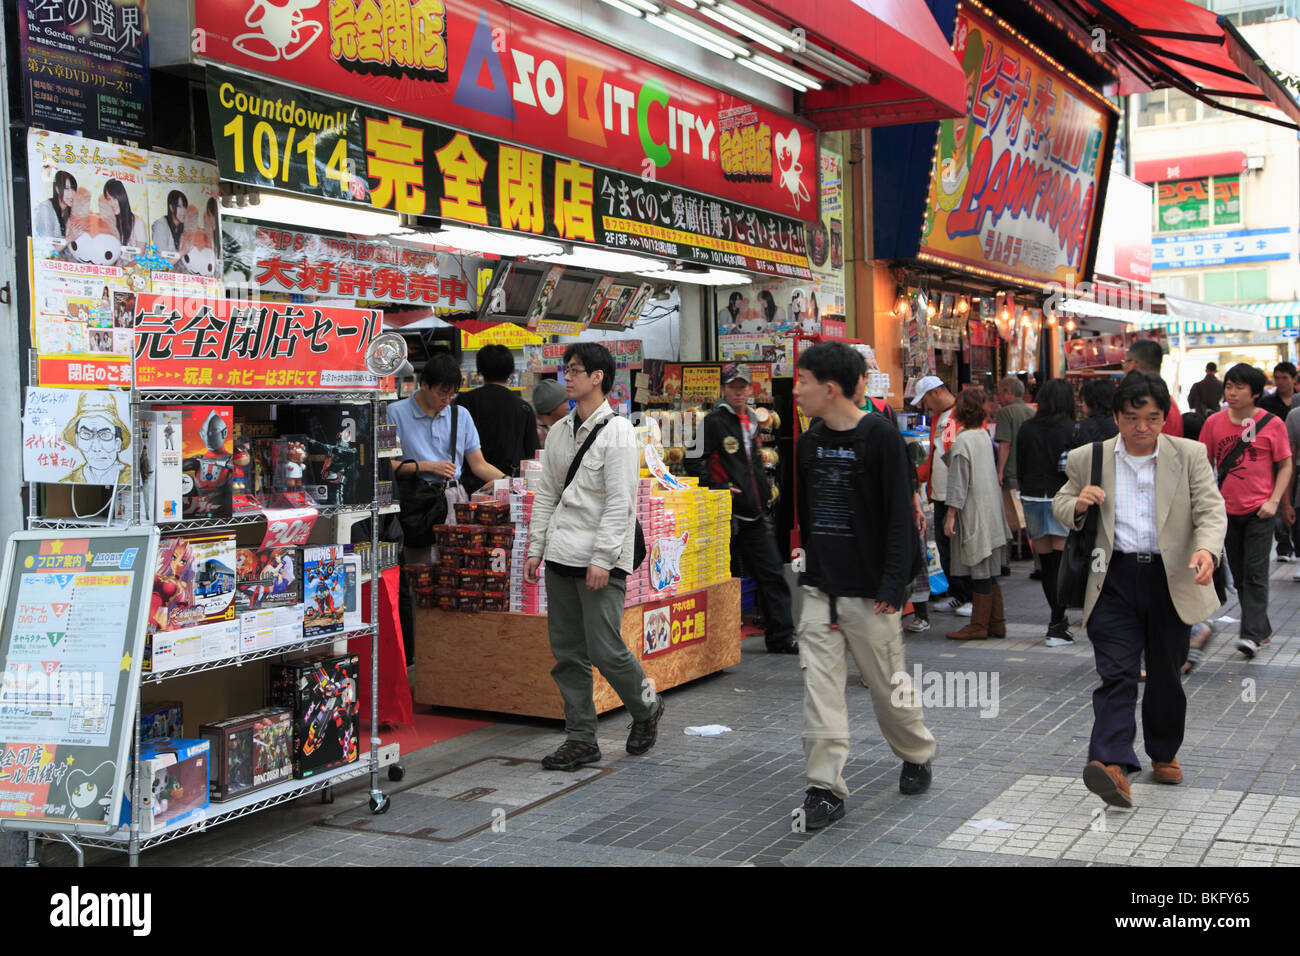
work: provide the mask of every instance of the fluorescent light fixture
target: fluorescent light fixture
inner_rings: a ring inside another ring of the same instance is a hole
[[[620,11],[628,14],[639,19],[642,15],[642,10],[635,6],[622,0],[603,0],[604,3]]]
[[[798,52],[803,56],[835,73],[845,76],[852,82],[865,83],[870,83],[874,81],[873,74],[822,48],[811,43],[806,43],[803,49]]]
[[[680,5],[692,10],[698,9],[700,4],[693,0],[674,0]],[[704,1],[708,3],[708,0]]]
[[[541,262],[562,265],[567,265],[599,272],[614,273],[661,274],[668,270],[668,264],[660,260],[642,256],[584,247],[580,247],[568,252],[562,252],[558,254],[534,255],[529,257]]]
[[[468,253],[491,254],[502,256],[528,257],[561,253],[565,247],[558,243],[515,233],[496,232],[456,225],[447,225],[434,232],[416,233],[409,236],[412,240],[428,242],[461,250]]]
[[[800,47],[800,43],[791,32],[736,4],[722,0],[718,0],[713,5],[717,12],[735,24],[744,32],[757,39],[760,35],[775,42],[794,51]]]
[[[666,272],[644,273],[636,273],[645,277],[681,283],[712,286],[725,286],[744,285],[752,283],[753,277],[747,274],[725,270],[713,269],[698,272],[673,269]]]
[[[751,58],[738,58],[737,63],[780,83],[801,92],[806,92],[808,87],[785,76],[769,69]]]
[[[652,13],[657,14],[661,12],[661,7],[650,0],[626,0],[627,3],[646,13]],[[609,0],[604,1],[609,3]]]
[[[730,18],[725,10],[721,8],[703,7],[698,12],[728,28],[743,34],[752,40],[776,52],[782,52],[785,47],[752,29],[745,26]]]
[[[780,75],[786,76],[790,79],[802,84],[806,87],[814,89],[822,89],[822,84],[818,79],[805,72],[784,63],[762,54],[752,54],[752,59]]]
[[[324,202],[282,194],[253,192],[248,205],[238,207],[237,213],[247,218],[292,226],[308,231],[321,230],[373,236],[395,234],[401,229],[397,213],[356,206]]]
[[[690,20],[672,12],[666,12],[661,15],[647,15],[647,20],[662,29],[725,58],[732,59],[748,54],[748,49],[722,33],[694,20]]]

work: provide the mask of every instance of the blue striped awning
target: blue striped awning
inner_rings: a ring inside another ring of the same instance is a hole
[[[1258,303],[1240,306],[1244,310],[1252,311],[1265,316],[1268,329],[1273,330],[1279,329],[1300,328],[1300,301],[1283,301],[1279,302]]]

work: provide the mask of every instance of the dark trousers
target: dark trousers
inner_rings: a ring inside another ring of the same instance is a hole
[[[1148,563],[1141,563],[1135,555],[1113,554],[1102,590],[1088,619],[1087,632],[1094,649],[1095,663],[1101,685],[1093,693],[1094,722],[1089,749],[1089,760],[1121,765],[1131,772],[1142,769],[1133,746],[1136,734],[1135,711],[1143,657],[1148,676],[1141,706],[1145,751],[1153,761],[1169,762],[1175,758],[1184,737],[1186,700],[1181,681],[1181,669],[1188,655],[1190,627],[1179,618],[1169,594],[1165,570],[1158,554]]]
[[[1281,507],[1274,518],[1274,536],[1277,546],[1277,553],[1279,557],[1286,556],[1292,556],[1300,554],[1300,520],[1293,525],[1287,523],[1282,514]]]
[[[793,637],[792,602],[790,591],[784,576],[783,565],[772,529],[764,517],[753,521],[734,520],[731,544],[732,574],[738,576],[741,569],[756,582],[756,597],[763,622],[768,647],[786,644]]]
[[[1269,558],[1272,546],[1273,518],[1261,518],[1252,513],[1244,515],[1229,515],[1224,547],[1237,591],[1241,612],[1240,635],[1258,642],[1270,637],[1272,630],[1268,615],[1269,575]]]
[[[938,548],[941,565],[949,584],[948,593],[949,597],[956,598],[965,603],[971,601],[972,590],[971,579],[967,576],[954,576],[951,572],[950,539],[943,531],[948,508],[944,502],[933,501],[937,549]]]

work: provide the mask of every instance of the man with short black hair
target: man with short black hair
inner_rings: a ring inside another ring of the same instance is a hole
[[[1159,342],[1153,339],[1138,339],[1128,349],[1122,368],[1125,373],[1136,370],[1159,376],[1163,359],[1164,351]],[[1182,437],[1183,433],[1180,409],[1176,402],[1171,400],[1170,407],[1165,419],[1162,433],[1176,437]]]
[[[532,407],[510,388],[509,381],[515,370],[514,356],[505,345],[491,344],[480,349],[476,356],[476,367],[485,384],[458,398],[461,408],[472,416],[481,436],[483,456],[506,476],[518,475],[520,462],[535,457],[538,447],[536,418]],[[466,481],[466,488],[471,494],[481,486],[480,481]]]
[[[593,664],[616,692],[634,719],[626,745],[627,753],[640,756],[653,748],[664,703],[621,637],[627,577],[633,571],[639,462],[638,442],[631,422],[615,413],[607,400],[615,375],[614,358],[604,346],[591,342],[569,344],[564,353],[565,390],[577,406],[554,426],[548,436],[541,480],[535,496],[524,580],[536,585],[543,559],[548,606],[547,624],[555,665],[551,672],[564,701],[566,740],[541,762],[545,769],[570,771],[602,759],[597,740],[598,719],[593,700]]]
[[[1266,381],[1263,371],[1241,362],[1225,373],[1224,394],[1228,407],[1208,418],[1199,437],[1216,472],[1227,515],[1225,550],[1236,586],[1241,609],[1240,637],[1235,646],[1248,658],[1253,658],[1262,645],[1269,643],[1272,629],[1268,614],[1269,560],[1274,519],[1290,486],[1293,471],[1291,447],[1283,421],[1256,406]]]
[[[852,398],[864,367],[863,358],[842,342],[828,341],[800,353],[795,394],[800,409],[811,418],[819,418],[800,439],[797,451],[797,507],[806,563],[801,579],[804,596],[798,634],[804,682],[803,737],[806,765],[807,797],[796,815],[807,829],[818,829],[843,817],[848,789],[842,775],[851,743],[845,697],[846,653],[851,653],[868,688],[882,735],[903,762],[899,791],[914,795],[930,787],[934,738],[924,724],[919,700],[905,669],[900,612],[919,561],[919,545],[910,504],[912,473],[905,444],[898,430],[881,416],[862,412]]]
[[[1094,721],[1083,779],[1086,787],[1110,805],[1132,807],[1128,774],[1142,769],[1133,746],[1136,735],[1135,711],[1142,660],[1147,672],[1142,711],[1144,741],[1156,783],[1178,785],[1184,777],[1176,757],[1185,733],[1186,697],[1181,684],[1181,668],[1187,657],[1191,624],[1208,618],[1220,605],[1211,583],[1226,528],[1223,504],[1210,467],[1195,442],[1162,434],[1165,414],[1173,406],[1165,383],[1153,373],[1129,372],[1116,390],[1114,406],[1119,435],[1101,443],[1101,485],[1091,484],[1094,444],[1073,449],[1067,457],[1067,480],[1053,498],[1055,519],[1070,528],[1081,529],[1090,506],[1100,508],[1093,560],[1089,560],[1082,617],[1093,647],[1100,684],[1093,695]]]
[[[1193,385],[1188,396],[1188,401],[1192,410],[1198,412],[1207,417],[1221,409],[1223,390],[1222,383],[1216,378],[1217,366],[1216,362],[1208,362],[1205,369],[1206,374],[1204,378]]]

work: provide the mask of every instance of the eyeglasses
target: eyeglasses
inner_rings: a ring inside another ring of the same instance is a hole
[[[579,366],[567,365],[563,368],[567,376],[570,376],[582,374],[588,374],[587,370]]]
[[[78,438],[83,441],[90,441],[97,438],[100,442],[109,442],[117,437],[118,431],[116,428],[106,427],[96,430],[84,427],[80,427],[77,431]]]

